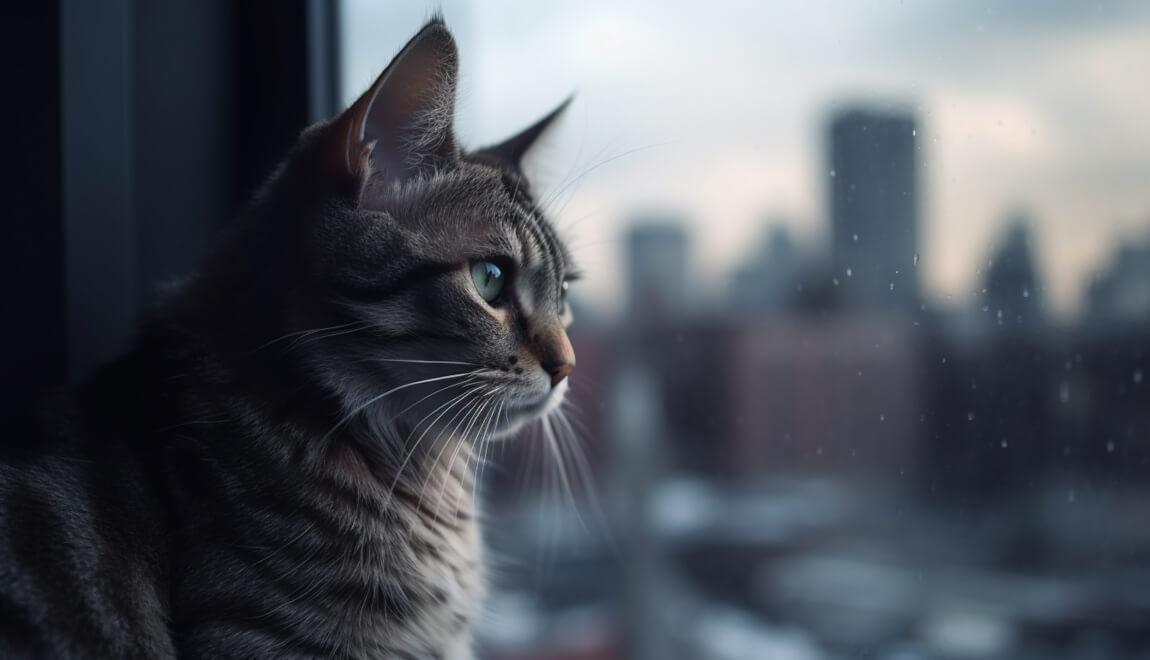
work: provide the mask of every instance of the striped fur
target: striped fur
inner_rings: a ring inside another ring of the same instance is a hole
[[[499,148],[464,155],[455,147],[444,97],[454,93],[455,45],[437,19],[413,40],[364,98],[336,120],[309,129],[199,273],[172,294],[142,331],[132,351],[46,407],[36,428],[20,425],[0,446],[0,656],[146,658],[470,658],[470,626],[479,611],[484,584],[473,469],[482,443],[505,437],[563,395],[548,365],[572,359],[563,329],[565,281],[573,275],[563,244],[535,205],[516,162],[501,157]],[[411,126],[441,134],[349,145],[358,122],[372,122],[371,105],[408,91],[388,88],[400,79],[434,86]],[[509,272],[508,296],[498,304],[483,302],[470,279],[470,263],[500,258]],[[382,153],[383,149],[430,149],[427,153]]]

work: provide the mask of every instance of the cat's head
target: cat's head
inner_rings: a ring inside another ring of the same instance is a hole
[[[563,107],[499,145],[471,152],[460,149],[452,132],[458,55],[450,33],[439,19],[430,22],[404,47],[369,90],[333,121],[307,129],[282,169],[259,196],[254,207],[265,230],[248,239],[270,264],[258,267],[269,296],[280,298],[283,310],[274,332],[283,338],[273,349],[304,363],[309,374],[340,399],[345,416],[388,421],[406,433],[456,431],[474,437],[504,435],[560,403],[576,359],[565,329],[570,320],[566,299],[568,284],[576,276],[566,247],[535,202],[519,162]],[[274,233],[275,255],[261,241]]]

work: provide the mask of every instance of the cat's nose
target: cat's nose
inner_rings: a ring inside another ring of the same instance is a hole
[[[573,364],[564,362],[560,364],[552,365],[546,365],[544,368],[551,377],[552,388],[557,386],[566,378],[570,375],[574,368]]]
[[[550,375],[552,387],[556,387],[571,374],[575,366],[575,353],[568,337],[562,326],[557,325],[542,336],[536,336],[536,343],[539,351],[541,367]]]

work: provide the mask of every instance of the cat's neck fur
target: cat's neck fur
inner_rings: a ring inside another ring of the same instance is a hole
[[[218,607],[217,599],[234,599],[230,584],[266,580],[266,590],[257,590],[243,615],[277,616],[320,649],[333,643],[356,657],[435,657],[446,639],[454,652],[444,658],[470,658],[470,628],[482,590],[481,547],[475,516],[474,487],[467,445],[446,445],[443,454],[418,453],[403,461],[385,442],[372,449],[369,425],[354,421],[331,433],[343,410],[333,398],[279,361],[276,371],[263,372],[263,362],[233,362],[187,329],[160,322],[146,331],[137,349],[104,372],[80,393],[82,409],[101,419],[124,419],[115,409],[135,411],[132,434],[138,447],[169,467],[163,471],[172,481],[158,487],[169,501],[173,574],[183,576],[173,587],[172,617],[178,633],[190,639],[220,640],[220,631],[200,624],[182,631],[183,622],[203,622],[205,609]],[[220,648],[222,655],[244,655],[250,648]],[[130,392],[115,384],[131,383]]]

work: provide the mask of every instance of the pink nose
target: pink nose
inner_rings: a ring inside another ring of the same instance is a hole
[[[565,362],[553,365],[549,365],[545,368],[551,377],[552,387],[558,386],[562,381],[570,375],[574,368],[573,364]]]

